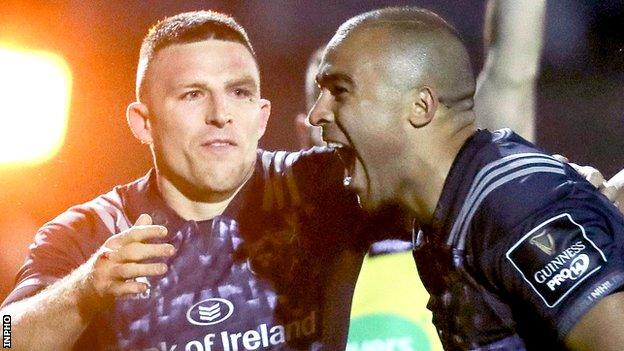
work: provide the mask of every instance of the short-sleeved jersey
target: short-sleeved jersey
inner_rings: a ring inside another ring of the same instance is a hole
[[[552,350],[565,349],[562,341],[577,321],[602,298],[620,289],[624,283],[623,247],[624,241],[624,220],[616,207],[570,167],[552,158],[507,129],[491,133],[486,130],[479,131],[465,143],[452,165],[431,224],[422,228],[415,237],[415,257],[421,278],[431,297],[428,306],[433,312],[435,324],[445,348],[449,350]]]
[[[158,192],[154,171],[132,183],[115,188],[110,192],[84,204],[72,208],[41,228],[37,234],[26,263],[18,273],[16,288],[4,303],[10,303],[32,295],[68,274],[84,262],[112,235],[130,227],[141,213],[151,214],[154,223],[168,227],[168,235],[162,242],[170,243],[177,249],[174,257],[151,260],[166,263],[170,270],[163,276],[136,278],[150,287],[146,293],[117,300],[111,309],[97,316],[76,345],[76,349],[135,350],[319,350],[343,348],[346,343],[349,308],[359,266],[355,265],[338,277],[347,288],[343,297],[327,293],[328,285],[341,253],[349,251],[362,258],[367,248],[358,235],[361,214],[355,197],[344,190],[341,183],[342,167],[330,149],[317,148],[297,153],[259,151],[254,174],[232,201],[224,213],[211,220],[198,222],[181,218],[167,205]],[[327,327],[333,325],[330,317],[338,321],[334,330]],[[330,295],[340,301],[325,299]]]

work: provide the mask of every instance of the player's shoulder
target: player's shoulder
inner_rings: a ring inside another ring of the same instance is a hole
[[[470,208],[475,208],[489,220],[496,221],[498,226],[509,228],[514,226],[528,216],[548,207],[552,204],[563,200],[573,191],[578,183],[584,181],[571,168],[509,130],[505,129],[492,133],[492,140],[484,149],[479,157],[480,164],[476,173],[473,178],[464,206]]]
[[[284,151],[276,151],[258,150],[258,163],[264,179],[269,181],[274,184],[285,184],[289,191],[298,191],[312,196],[319,193],[319,191],[343,191],[342,182],[342,177],[344,172],[344,168],[334,148],[322,146],[316,146],[309,149],[294,152]],[[294,189],[295,185],[298,189]]]
[[[79,234],[83,233],[90,234],[98,232],[107,232],[114,233],[121,229],[128,226],[128,221],[125,214],[124,205],[131,194],[137,192],[143,186],[146,181],[146,176],[130,183],[116,186],[109,191],[83,203],[72,206],[62,213],[43,225],[39,232],[69,234]]]

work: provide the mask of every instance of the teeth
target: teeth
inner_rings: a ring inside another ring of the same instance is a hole
[[[343,148],[344,146],[343,144],[335,142],[329,142],[326,144],[330,147],[335,148]]]
[[[352,177],[350,176],[345,176],[343,180],[343,186],[348,187],[346,186],[350,186],[352,182]]]

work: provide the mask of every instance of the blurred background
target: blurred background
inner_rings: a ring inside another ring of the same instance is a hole
[[[162,17],[195,9],[213,9],[233,15],[247,30],[258,54],[263,80],[263,95],[273,102],[273,113],[261,147],[271,149],[297,149],[293,118],[305,110],[304,79],[308,58],[314,50],[328,41],[338,26],[349,17],[374,8],[392,5],[418,5],[436,12],[456,26],[472,56],[476,73],[483,64],[483,23],[486,1],[466,0],[379,1],[346,0],[342,1],[73,1],[26,1],[2,0],[0,4],[0,63],[3,49],[52,56],[54,62],[59,62],[66,82],[58,88],[45,80],[51,75],[43,74],[25,84],[7,83],[9,74],[22,74],[4,64],[0,69],[0,140],[1,153],[0,161],[0,302],[13,286],[13,279],[36,229],[73,204],[86,201],[118,184],[124,183],[144,174],[150,167],[149,150],[134,139],[125,124],[125,108],[134,98],[135,69],[140,43],[149,26]],[[566,0],[547,2],[545,33],[537,90],[536,135],[538,144],[549,151],[563,154],[575,162],[594,165],[609,177],[624,166],[624,0]],[[15,154],[34,145],[45,135],[57,133],[63,137],[55,152],[31,162],[2,162],[2,156]],[[66,120],[59,119],[60,132],[48,124],[49,96],[66,88],[70,97],[61,94],[57,99],[69,102]],[[16,123],[15,110],[1,108],[12,104],[14,108],[39,108],[38,119]]]

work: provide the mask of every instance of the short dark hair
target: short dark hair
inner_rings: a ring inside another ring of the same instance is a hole
[[[467,49],[461,41],[458,32],[451,24],[435,13],[425,9],[416,7],[389,7],[371,11],[355,16],[341,25],[329,44],[328,50],[332,50],[349,36],[362,28],[388,28],[391,32],[386,41],[378,44],[377,48],[387,45],[386,50],[392,47],[405,53],[412,63],[410,72],[415,73],[414,75],[397,76],[406,88],[412,88],[414,84],[424,79],[429,84],[434,84],[438,93],[438,100],[447,107],[459,110],[472,109],[474,103],[475,79]]]
[[[139,101],[144,88],[146,73],[157,52],[162,49],[171,45],[195,42],[212,39],[236,42],[244,45],[255,59],[255,53],[247,34],[243,27],[236,22],[231,16],[213,11],[192,11],[178,14],[158,21],[149,31],[142,43],[139,56],[136,81],[136,97]]]

